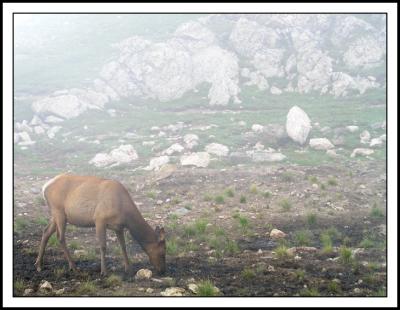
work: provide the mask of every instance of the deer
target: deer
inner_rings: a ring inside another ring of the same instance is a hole
[[[101,276],[107,275],[105,260],[106,250],[106,229],[114,230],[121,247],[125,272],[129,272],[129,260],[127,255],[124,230],[128,230],[134,240],[136,240],[147,255],[151,264],[159,275],[165,273],[166,267],[166,259],[165,230],[158,226],[154,229],[148,224],[139,211],[125,187],[119,181],[90,176],[83,176],[68,174],[61,174],[48,181],[42,188],[43,197],[50,210],[51,217],[47,226],[43,231],[38,254],[35,264],[36,269],[39,273],[43,267],[43,259],[46,246],[49,239],[55,232],[60,246],[69,265],[69,270],[78,271],[71,257],[66,244],[65,235],[67,223],[80,227],[95,227],[97,240],[100,248],[101,268]]]

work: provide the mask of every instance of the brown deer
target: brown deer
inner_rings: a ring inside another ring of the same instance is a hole
[[[133,238],[137,241],[148,256],[151,263],[158,273],[164,273],[166,268],[165,257],[165,229],[157,227],[154,231],[141,215],[124,186],[117,181],[104,179],[92,176],[81,176],[66,174],[61,174],[52,179],[43,186],[43,196],[51,212],[51,219],[43,234],[37,259],[35,263],[37,271],[41,271],[43,263],[43,257],[48,240],[55,231],[60,245],[69,264],[70,270],[77,270],[72,260],[66,245],[65,237],[66,225],[68,223],[81,227],[96,227],[96,235],[100,246],[101,260],[101,274],[105,276],[107,272],[105,263],[106,241],[106,228],[111,229],[115,231],[121,247],[123,256],[125,271],[129,270],[129,262],[126,250],[124,234],[124,229],[127,228]]]

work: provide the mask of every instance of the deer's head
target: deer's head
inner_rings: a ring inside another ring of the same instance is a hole
[[[166,254],[165,233],[164,228],[159,229],[158,225],[155,230],[155,232],[157,236],[157,241],[149,246],[148,249],[148,254],[150,262],[154,267],[156,269],[157,273],[161,274],[165,273],[166,267]]]

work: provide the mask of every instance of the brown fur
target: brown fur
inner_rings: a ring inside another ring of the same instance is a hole
[[[149,257],[150,261],[159,273],[165,272],[165,235],[163,227],[154,231],[144,219],[135,205],[125,187],[117,181],[104,179],[92,176],[81,176],[65,174],[56,177],[45,185],[43,189],[43,195],[50,209],[52,217],[43,234],[35,266],[39,272],[42,268],[45,248],[50,236],[56,231],[62,249],[71,269],[76,269],[66,245],[65,238],[65,229],[67,223],[82,227],[96,227],[96,234],[100,246],[101,258],[101,273],[106,274],[105,256],[106,246],[106,228],[111,229],[115,231],[122,249],[125,269],[127,271],[129,267],[129,262],[126,251],[124,236],[124,228],[128,229],[133,238],[138,242]]]

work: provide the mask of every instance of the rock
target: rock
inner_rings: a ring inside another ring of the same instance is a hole
[[[332,138],[332,143],[337,146],[341,146],[345,144],[345,140],[344,136],[340,135],[337,135]]]
[[[180,208],[176,210],[173,213],[177,215],[178,216],[182,216],[188,213],[189,211],[188,209],[184,208]]]
[[[47,281],[45,281],[40,285],[39,290],[42,291],[47,291],[47,292],[52,290],[53,289],[51,283]]]
[[[358,131],[359,129],[359,127],[357,126],[349,125],[351,126],[346,126],[346,129],[350,132],[352,133]]]
[[[215,143],[211,143],[206,146],[205,149],[206,152],[220,157],[227,156],[229,152],[229,148],[226,146],[221,144]]]
[[[47,132],[47,136],[51,139],[53,139],[58,131],[60,131],[62,127],[60,126],[54,126],[50,128]]]
[[[360,294],[361,293],[361,289],[357,287],[355,288],[354,288],[353,292],[356,294]]]
[[[64,122],[64,118],[63,120],[62,118],[51,115],[50,115],[46,117],[45,120],[46,123],[49,124],[59,123]]]
[[[24,290],[23,296],[28,296],[34,293],[34,290],[32,288],[28,288]]]
[[[272,229],[270,233],[270,237],[273,239],[279,239],[284,238],[286,237],[286,233],[283,232],[277,229]]]
[[[87,255],[87,251],[85,250],[74,250],[74,255],[80,257],[85,256]]]
[[[282,94],[282,90],[277,87],[273,86],[270,88],[270,90],[271,94],[275,95],[279,95]]]
[[[274,272],[275,270],[274,266],[270,265],[268,265],[267,270],[269,272]]]
[[[287,115],[286,128],[287,133],[290,138],[296,142],[302,145],[306,142],[309,133],[311,129],[311,122],[308,116],[301,108],[295,106],[292,107]]]
[[[163,296],[183,296],[184,292],[185,294],[185,290],[184,288],[176,287],[170,287],[160,293],[162,297]]]
[[[365,148],[358,148],[354,149],[351,155],[352,158],[359,155],[364,156],[368,156],[374,153],[374,150]]]
[[[186,134],[184,137],[184,141],[188,149],[192,149],[194,147],[198,145],[198,143],[199,137],[197,135],[193,134]]]
[[[90,160],[89,163],[94,165],[97,167],[104,167],[112,164],[116,165],[130,163],[130,162],[138,159],[137,153],[132,145],[120,145],[119,147],[111,151],[109,154],[105,153],[99,153],[95,155],[95,157]]]
[[[238,124],[239,126],[243,127],[247,125],[248,124],[244,121],[239,121]]]
[[[143,141],[142,144],[144,146],[153,146],[155,143],[155,141]]]
[[[298,247],[293,247],[288,249],[287,252],[289,255],[293,256],[294,254],[303,253],[313,253],[317,252],[317,248],[313,247],[302,246]]]
[[[34,129],[34,133],[38,135],[44,134],[45,133],[45,129],[41,126],[35,126]]]
[[[189,283],[188,285],[188,289],[195,294],[197,294],[198,290],[198,285],[194,283]]]
[[[360,142],[363,144],[368,144],[370,140],[371,136],[369,132],[366,130],[364,130],[360,135]]]
[[[135,276],[135,279],[139,280],[150,279],[152,276],[152,271],[148,269],[141,269],[139,270],[138,270]]]
[[[172,145],[167,149],[162,152],[162,155],[171,155],[175,153],[181,153],[184,149],[185,148],[181,145],[177,143],[176,143]]]
[[[254,149],[257,151],[261,151],[264,150],[265,147],[262,143],[258,142],[257,142],[253,148]]]
[[[56,296],[57,295],[61,295],[64,294],[65,290],[65,288],[62,288],[55,291]]]
[[[280,153],[276,152],[271,152],[268,150],[262,150],[260,151],[248,151],[247,154],[251,157],[254,162],[277,162],[282,161],[287,158],[286,157],[286,156]]]
[[[326,153],[329,157],[334,158],[340,157],[339,156],[336,152],[335,150],[329,149],[331,150],[327,150]]]
[[[34,132],[33,131],[32,129],[28,124],[26,120],[23,120],[21,123],[17,123],[16,125],[16,129],[19,131],[24,131],[30,133]]]
[[[165,156],[156,157],[152,158],[149,163],[149,166],[145,167],[144,170],[159,170],[160,168],[161,167],[166,164],[169,163],[170,159],[169,156],[167,156],[163,155]]]
[[[311,148],[318,150],[328,150],[334,148],[334,145],[326,138],[313,138],[315,139],[310,139],[310,141],[309,143]]]
[[[150,288],[148,288],[145,290],[147,291],[145,292],[150,294],[154,292],[154,289]]]
[[[257,133],[262,133],[264,129],[264,126],[263,126],[259,124],[253,124],[251,128],[252,130],[253,131]]]
[[[198,152],[196,153],[192,153],[188,155],[185,155],[181,156],[180,161],[182,166],[190,166],[203,167],[207,167],[210,161],[210,155],[206,152]]]

